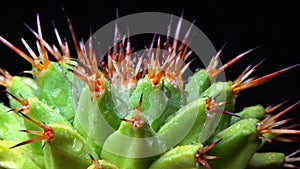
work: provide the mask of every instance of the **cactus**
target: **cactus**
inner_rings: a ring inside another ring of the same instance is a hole
[[[298,102],[281,111],[276,113],[283,103],[275,106],[264,107],[260,105],[247,106],[240,112],[235,112],[235,103],[240,92],[261,84],[300,65],[295,65],[258,78],[249,78],[250,74],[257,69],[260,64],[248,67],[236,79],[228,81],[218,81],[217,76],[225,69],[250,53],[253,49],[246,51],[222,66],[218,67],[219,59],[222,49],[213,57],[208,67],[201,69],[190,77],[188,81],[184,81],[183,74],[191,62],[184,64],[191,53],[187,45],[190,29],[186,34],[185,39],[180,43],[176,34],[172,44],[168,35],[163,46],[160,38],[154,38],[145,56],[133,56],[129,37],[120,38],[117,26],[115,36],[115,44],[108,53],[106,58],[98,61],[89,39],[89,49],[86,49],[82,41],[78,41],[69,18],[68,23],[72,36],[77,56],[72,57],[66,40],[62,40],[56,28],[54,29],[59,44],[59,48],[43,39],[39,17],[37,17],[37,32],[30,28],[37,40],[38,54],[22,39],[29,55],[0,36],[0,40],[32,65],[32,70],[24,71],[32,76],[13,76],[4,69],[0,69],[0,84],[6,88],[5,92],[9,100],[9,105],[0,104],[0,168],[12,168],[63,169],[67,168],[90,169],[156,169],[167,168],[248,169],[296,167],[293,163],[299,161],[298,157],[293,157],[298,151],[288,155],[278,152],[261,152],[262,148],[270,142],[279,141],[291,142],[296,140],[288,136],[300,134],[299,130],[294,129],[295,125],[287,126],[290,119],[282,120],[282,116],[299,104]],[[176,32],[180,32],[180,24],[183,20],[179,20]]]

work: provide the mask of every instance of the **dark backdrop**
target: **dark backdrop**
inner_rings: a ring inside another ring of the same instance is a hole
[[[253,75],[260,76],[299,63],[300,59],[299,49],[300,29],[300,8],[296,4],[291,2],[287,3],[275,2],[269,3],[261,1],[249,1],[236,3],[211,1],[198,3],[179,1],[129,1],[122,2],[110,0],[111,1],[92,1],[88,0],[76,2],[74,1],[38,1],[29,0],[25,1],[9,1],[7,5],[2,4],[0,12],[0,35],[22,49],[24,49],[20,39],[22,37],[26,39],[33,47],[35,42],[33,36],[23,24],[24,22],[36,29],[36,13],[40,14],[45,39],[55,42],[52,23],[52,19],[60,31],[62,37],[67,37],[72,46],[70,35],[62,8],[66,8],[65,9],[74,26],[76,34],[86,40],[89,36],[90,26],[94,31],[116,18],[116,10],[119,9],[119,15],[122,16],[139,12],[165,12],[179,16],[184,10],[184,18],[191,22],[196,19],[195,25],[203,31],[213,44],[218,51],[224,43],[227,43],[222,61],[226,62],[241,53],[258,45],[263,45],[247,57],[230,68],[226,72],[227,78],[232,79],[236,78],[248,64],[259,61],[265,58],[266,60]],[[256,87],[240,93],[237,103],[236,111],[241,110],[243,106],[247,106],[260,103],[266,106],[288,100],[286,107],[298,101],[300,92],[299,81],[299,66],[266,84]],[[26,69],[30,69],[30,65],[4,45],[0,43],[0,67],[8,70],[14,75]],[[294,146],[299,147],[297,144],[280,144],[284,146],[278,146],[276,142],[271,148],[284,150],[289,153]],[[290,116],[296,117],[296,122],[299,123],[299,114],[300,106],[290,112]],[[0,101],[5,101],[3,93]]]

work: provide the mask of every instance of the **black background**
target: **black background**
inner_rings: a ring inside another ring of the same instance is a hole
[[[290,66],[300,63],[299,45],[300,32],[300,7],[291,1],[287,3],[277,2],[272,3],[261,1],[257,2],[253,1],[241,2],[222,2],[214,1],[194,3],[195,2],[173,1],[125,1],[125,2],[110,0],[111,1],[91,1],[87,0],[83,1],[37,1],[29,0],[25,1],[9,1],[7,5],[2,4],[0,14],[0,35],[21,49],[25,49],[22,44],[20,38],[23,37],[31,46],[35,46],[35,38],[23,24],[26,23],[36,30],[36,16],[38,12],[41,19],[43,31],[45,39],[56,43],[52,23],[54,21],[59,30],[62,37],[66,37],[72,46],[70,35],[64,13],[61,8],[64,8],[72,22],[77,36],[87,40],[91,26],[94,31],[116,18],[116,11],[118,8],[120,17],[139,12],[163,12],[180,16],[184,10],[184,18],[191,22],[196,19],[195,25],[206,34],[217,50],[221,48],[224,43],[227,43],[222,59],[223,63],[231,59],[241,53],[258,45],[263,45],[241,61],[231,67],[225,72],[228,79],[234,79],[243,71],[246,66],[254,62],[256,63],[265,58],[266,60],[252,76],[260,76]],[[237,101],[236,111],[241,110],[243,106],[248,106],[260,103],[265,106],[279,103],[286,100],[290,101],[283,106],[286,107],[298,101],[300,91],[299,82],[299,73],[300,67],[298,67],[274,79],[270,82],[257,87],[241,92]],[[26,62],[20,57],[3,44],[0,44],[0,67],[8,70],[11,74],[15,75],[23,70],[31,68],[30,64]],[[275,143],[270,147],[273,149],[279,149],[288,153],[300,147],[298,144],[281,144]],[[289,116],[296,117],[295,122],[299,123],[300,118],[299,114],[300,106],[289,112]],[[5,101],[3,93],[0,101]]]

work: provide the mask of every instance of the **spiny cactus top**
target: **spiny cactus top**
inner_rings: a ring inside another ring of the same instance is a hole
[[[261,84],[272,78],[285,72],[298,65],[292,66],[258,78],[249,78],[250,74],[260,65],[249,66],[235,80],[227,81],[218,81],[217,76],[225,69],[245,56],[253,50],[246,51],[222,66],[218,67],[221,50],[212,58],[210,64],[205,68],[200,69],[187,80],[182,77],[192,61],[186,63],[192,52],[188,45],[191,28],[187,32],[183,40],[178,40],[181,27],[182,18],[179,20],[174,38],[170,38],[170,28],[164,42],[161,37],[155,38],[144,54],[135,54],[131,46],[129,36],[122,37],[116,26],[114,44],[105,57],[99,60],[92,44],[92,38],[89,39],[87,49],[83,41],[78,41],[69,18],[68,23],[72,36],[77,56],[71,56],[67,40],[62,40],[56,28],[54,28],[59,46],[49,44],[43,37],[39,17],[37,17],[37,32],[28,27],[37,39],[36,44],[37,50],[31,48],[23,38],[22,41],[28,52],[23,51],[0,36],[0,40],[32,65],[32,70],[26,70],[32,77],[11,75],[4,69],[0,69],[0,85],[6,87],[6,93],[9,99],[9,106],[0,104],[0,168],[49,169],[68,169],[72,168],[81,169],[87,168],[106,169],[172,169],[176,168],[185,169],[205,168],[210,169],[278,169],[286,167],[294,168],[293,162],[299,161],[299,157],[293,157],[298,151],[288,155],[278,152],[260,152],[264,145],[276,140],[290,142],[296,141],[289,135],[300,134],[300,130],[295,130],[295,125],[286,125],[291,119],[280,119],[283,115],[298,105],[299,101],[279,112],[283,104],[266,107],[255,105],[245,108],[240,112],[235,112],[235,103],[239,92]]]

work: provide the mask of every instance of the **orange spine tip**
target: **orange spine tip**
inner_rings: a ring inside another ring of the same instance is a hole
[[[89,155],[91,160],[93,165],[94,165],[96,169],[103,169],[103,168],[99,162],[90,154]]]
[[[295,108],[300,102],[300,101],[299,101],[295,103],[289,107],[277,114],[272,117],[271,120],[274,120],[278,118],[284,114]]]
[[[137,108],[134,112],[134,114],[131,120],[125,119],[120,119],[129,124],[130,124],[135,131],[139,128],[141,128],[145,123],[145,121],[141,118],[140,113],[142,106],[142,101],[143,93],[140,98],[139,104]]]
[[[22,111],[23,113],[27,113],[29,110],[29,106],[30,106],[28,101],[27,100],[22,98],[22,99],[17,98],[16,96],[11,93],[7,91],[5,92],[22,105],[20,108],[13,108],[8,111]]]
[[[276,136],[284,134],[290,134],[294,135],[296,134],[300,134],[300,130],[297,130],[291,129],[298,125],[293,125],[285,127],[279,128],[274,128],[280,126],[287,123],[288,122],[293,119],[287,119],[279,121],[277,121],[278,118],[294,108],[300,103],[300,101],[298,101],[298,102],[294,104],[282,111],[277,114],[272,116],[270,115],[268,116],[263,120],[257,124],[257,133],[264,139],[268,141],[269,140],[261,135],[268,133],[272,133],[276,135]],[[295,140],[293,139],[285,138],[281,137],[277,137],[276,140],[280,141],[291,142]]]
[[[73,27],[71,21],[67,16],[68,15],[66,15],[68,26],[71,33],[72,39],[73,37],[73,41],[75,48],[75,49],[77,53],[78,57],[81,56],[81,51],[79,45],[78,40]]]
[[[289,100],[285,100],[287,101],[283,101],[283,102],[278,104],[274,106],[272,105],[265,108],[265,114],[269,114],[273,112],[279,108]]]
[[[44,140],[45,141],[42,147],[43,148],[53,140],[55,136],[54,130],[50,127],[44,124],[41,124],[31,118],[25,114],[20,111],[18,112],[25,118],[34,124],[43,129],[43,132],[39,131],[23,130],[20,131],[25,132],[31,134],[38,135],[39,137],[34,138],[20,143],[10,148],[15,148],[20,146]]]
[[[18,54],[27,61],[34,67],[38,68],[39,70],[43,70],[43,68],[35,63],[33,59],[25,53],[13,45],[5,39],[4,38],[0,36],[0,41],[6,45],[10,48],[15,52]]]
[[[9,88],[11,81],[13,77],[9,74],[9,72],[4,69],[1,69],[0,67],[0,85],[6,87],[4,88]]]
[[[216,107],[228,104],[234,104],[231,102],[216,102],[216,97],[214,98],[210,98],[206,100],[205,104],[205,108],[208,113],[216,113],[225,114],[233,116],[240,117],[240,116],[235,113],[220,109],[219,109]]]
[[[197,165],[201,165],[207,168],[207,169],[211,169],[211,167],[207,161],[208,160],[214,160],[221,159],[220,157],[214,156],[205,155],[206,151],[207,152],[216,146],[221,140],[218,140],[218,141],[209,145],[207,145],[198,150],[197,154],[195,156],[196,163]]]
[[[42,53],[44,54],[41,57],[43,63],[48,66],[50,63],[50,61],[48,57],[48,54],[43,43],[44,40],[43,39],[41,27],[39,15],[37,13],[37,21],[38,33],[40,42],[41,52]]]
[[[238,85],[240,86],[236,86],[231,90],[235,93],[251,88],[257,86],[266,82],[273,78],[282,74],[298,66],[300,66],[300,64],[296,64],[296,65],[291,66],[280,70],[270,74],[264,76],[256,79],[251,80],[244,84]]]
[[[245,56],[246,56],[250,53],[258,48],[259,47],[255,47],[255,48],[249,50],[237,56],[222,66],[214,71],[213,72],[207,71],[210,72],[210,77],[213,78],[214,78],[223,71],[232,65],[237,62]],[[221,55],[218,52],[217,56]],[[216,59],[218,59],[217,57]]]

